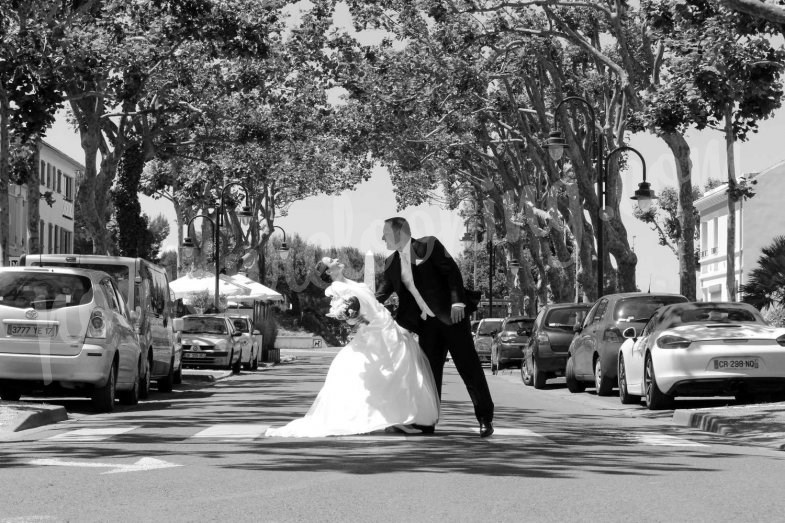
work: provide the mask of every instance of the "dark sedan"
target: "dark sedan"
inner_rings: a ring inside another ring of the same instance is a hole
[[[549,305],[542,309],[536,318],[529,341],[524,351],[524,357],[521,372],[523,383],[528,386],[534,385],[539,390],[544,387],[547,379],[564,375],[570,344],[573,338],[575,326],[581,323],[593,304],[587,303],[563,303]]]
[[[491,347],[491,370],[495,375],[498,371],[510,366],[520,367],[523,356],[523,349],[528,342],[534,319],[520,316],[506,317],[501,326],[499,331],[494,338]]]

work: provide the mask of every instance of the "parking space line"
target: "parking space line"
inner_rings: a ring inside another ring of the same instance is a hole
[[[209,427],[191,436],[191,438],[223,439],[232,440],[250,440],[255,439],[263,435],[270,425],[248,424],[221,424]]]
[[[635,436],[639,443],[646,445],[659,446],[672,446],[695,447],[706,447],[707,445],[674,436],[654,433],[642,433]]]
[[[48,440],[67,441],[104,441],[114,436],[132,431],[141,427],[137,426],[124,427],[101,428],[91,429],[78,429],[60,434],[47,438]]]

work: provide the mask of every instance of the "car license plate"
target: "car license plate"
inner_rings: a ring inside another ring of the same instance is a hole
[[[722,358],[714,360],[713,365],[715,370],[735,370],[756,369],[760,368],[759,360],[756,358]]]
[[[53,325],[37,325],[15,324],[9,324],[7,327],[7,333],[9,336],[22,337],[54,337],[57,333],[57,326]]]
[[[199,353],[191,353],[187,355],[189,356],[187,357],[198,359],[207,357],[207,354]]]

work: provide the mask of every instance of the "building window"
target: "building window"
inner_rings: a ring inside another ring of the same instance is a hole
[[[73,201],[73,178],[64,174],[65,182],[65,196],[66,200]]]
[[[62,194],[62,180],[63,174],[62,172],[59,168],[57,171],[57,181],[56,188],[57,192]]]
[[[63,245],[64,249],[64,253],[68,254],[72,253],[72,232],[67,230],[64,230],[64,240]]]
[[[53,252],[53,225],[50,223],[47,228],[47,237],[48,235],[47,242],[47,254],[52,254]]]
[[[38,235],[38,253],[43,253],[44,237],[45,229],[45,225],[43,220],[40,220],[39,224]]]
[[[59,247],[60,249],[60,230],[61,230],[59,226],[55,225],[54,228],[54,249],[53,253],[55,254],[59,254],[60,252]]]
[[[42,160],[40,162],[39,180],[39,184],[44,184],[45,180],[46,172],[46,162]]]

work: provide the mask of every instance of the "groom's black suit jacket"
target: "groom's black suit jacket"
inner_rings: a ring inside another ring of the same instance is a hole
[[[466,318],[476,309],[480,294],[465,289],[461,273],[455,261],[448,254],[439,240],[431,235],[418,239],[412,238],[410,256],[412,273],[415,286],[430,309],[440,321],[447,325],[452,325],[451,313],[452,303],[462,303],[466,305],[465,314]],[[402,327],[419,334],[422,326],[421,311],[412,294],[408,291],[401,278],[401,256],[397,250],[385,260],[384,280],[376,294],[377,299],[383,303],[394,292],[398,295],[399,301],[396,320]]]

